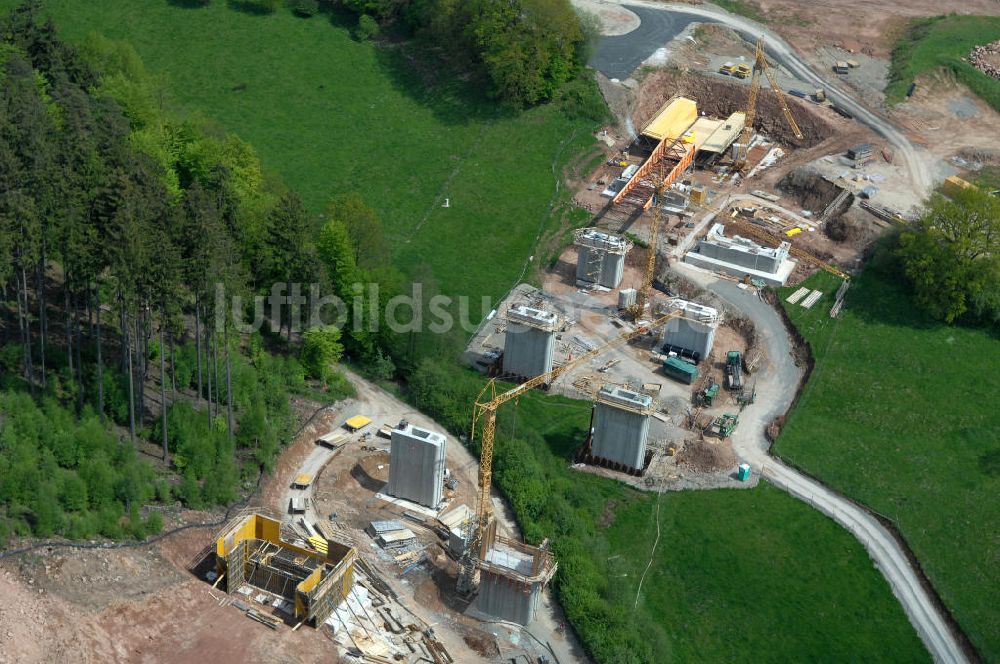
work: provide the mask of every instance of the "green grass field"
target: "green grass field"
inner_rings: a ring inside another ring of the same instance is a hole
[[[1000,411],[996,394],[1000,393],[1000,335],[997,330],[963,328],[935,323],[920,315],[884,254],[879,257],[850,288],[842,317],[834,321],[827,316],[837,281],[823,274],[809,284],[827,294],[812,310],[785,304],[791,318],[810,343],[818,364],[775,449],[776,453],[893,520],[917,556],[937,591],[986,661],[1000,661],[1000,526]]]
[[[975,46],[987,44],[1000,39],[1000,17],[952,15],[915,20],[900,39],[892,54],[889,83],[885,90],[888,103],[897,103],[903,100],[910,84],[922,73],[943,67],[953,72],[958,80],[996,109],[1000,111],[1000,82],[980,72],[965,60]]]
[[[355,190],[379,213],[394,248],[396,262],[406,272],[433,283],[445,294],[474,296],[473,319],[478,321],[479,295],[501,296],[519,275],[541,229],[550,230],[559,224],[550,211],[562,167],[594,144],[590,121],[570,120],[553,104],[516,116],[504,112],[450,75],[433,81],[400,47],[381,48],[352,40],[349,26],[322,14],[304,21],[285,9],[265,17],[231,9],[221,0],[199,9],[164,0],[104,0],[100,3],[46,0],[62,37],[77,41],[92,32],[133,43],[151,73],[160,75],[172,104],[216,122],[254,145],[266,169],[279,174],[318,213],[335,193]],[[0,0],[4,12],[20,0]],[[447,197],[451,207],[440,207]]]
[[[588,424],[590,404],[535,393],[501,409],[497,432],[498,468],[501,486],[509,486],[508,473],[538,479],[538,489],[518,491],[533,497],[525,504],[513,501],[527,533],[550,536],[561,561],[560,592],[571,617],[594,647],[606,647],[604,662],[796,662],[813,661],[918,662],[930,659],[888,587],[859,543],[836,523],[767,483],[751,490],[695,491],[663,494],[659,499],[659,542],[652,552],[657,530],[657,495],[629,489],[615,481],[569,470],[566,461]],[[601,618],[574,616],[575,606],[590,599],[602,608]],[[516,450],[517,462],[505,459],[511,435],[527,438],[527,445]],[[608,628],[616,619],[627,624],[628,635]],[[652,659],[642,658],[637,643],[650,646]],[[638,585],[652,553],[652,559],[637,600]]]

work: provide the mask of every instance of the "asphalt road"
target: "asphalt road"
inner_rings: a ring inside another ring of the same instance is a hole
[[[588,64],[610,78],[625,79],[645,60],[659,48],[675,38],[692,23],[713,21],[700,16],[629,4],[625,6],[639,17],[641,22],[639,27],[626,35],[601,37]]]

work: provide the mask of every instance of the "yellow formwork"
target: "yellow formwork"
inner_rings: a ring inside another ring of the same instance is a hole
[[[695,101],[684,97],[678,97],[667,103],[646,125],[640,133],[658,141],[677,139],[687,131],[698,118],[697,105]]]

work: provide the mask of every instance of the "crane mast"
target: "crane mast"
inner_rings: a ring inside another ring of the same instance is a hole
[[[767,62],[765,53],[763,36],[760,36],[756,44],[755,59],[746,113],[744,126],[737,149],[737,155],[734,161],[734,169],[740,171],[745,170],[751,134],[756,113],[756,104],[760,86],[762,73],[767,77],[771,87],[778,99],[784,116],[794,135],[798,139],[802,139],[803,135],[792,115],[783,92]]]

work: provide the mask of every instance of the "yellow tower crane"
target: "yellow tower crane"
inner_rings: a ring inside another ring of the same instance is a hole
[[[659,237],[662,221],[661,202],[659,198],[662,187],[658,187],[654,199],[654,212],[651,222],[650,237],[647,249],[647,259],[643,281],[636,295],[636,302],[627,310],[634,320],[638,320],[644,312],[646,307],[650,301],[655,273],[655,267]]]
[[[458,581],[458,592],[467,597],[476,591],[476,559],[481,559],[485,554],[485,547],[492,543],[496,525],[494,520],[490,492],[492,477],[492,466],[497,409],[503,404],[556,379],[562,374],[579,366],[607,351],[622,346],[632,339],[663,325],[672,318],[682,316],[682,310],[677,309],[659,317],[647,324],[625,332],[604,345],[588,352],[546,373],[530,379],[510,389],[498,393],[496,379],[491,379],[481,392],[474,406],[472,429],[472,436],[474,440],[477,421],[482,420],[480,462],[478,480],[477,510],[471,536],[461,560]]]
[[[734,161],[734,169],[742,172],[746,166],[747,156],[756,110],[756,102],[760,87],[761,73],[766,75],[770,83],[771,88],[779,100],[785,118],[797,139],[802,139],[803,135],[792,115],[783,92],[767,62],[765,54],[763,35],[757,40],[754,66],[745,119],[745,124],[737,148],[737,155]]]

